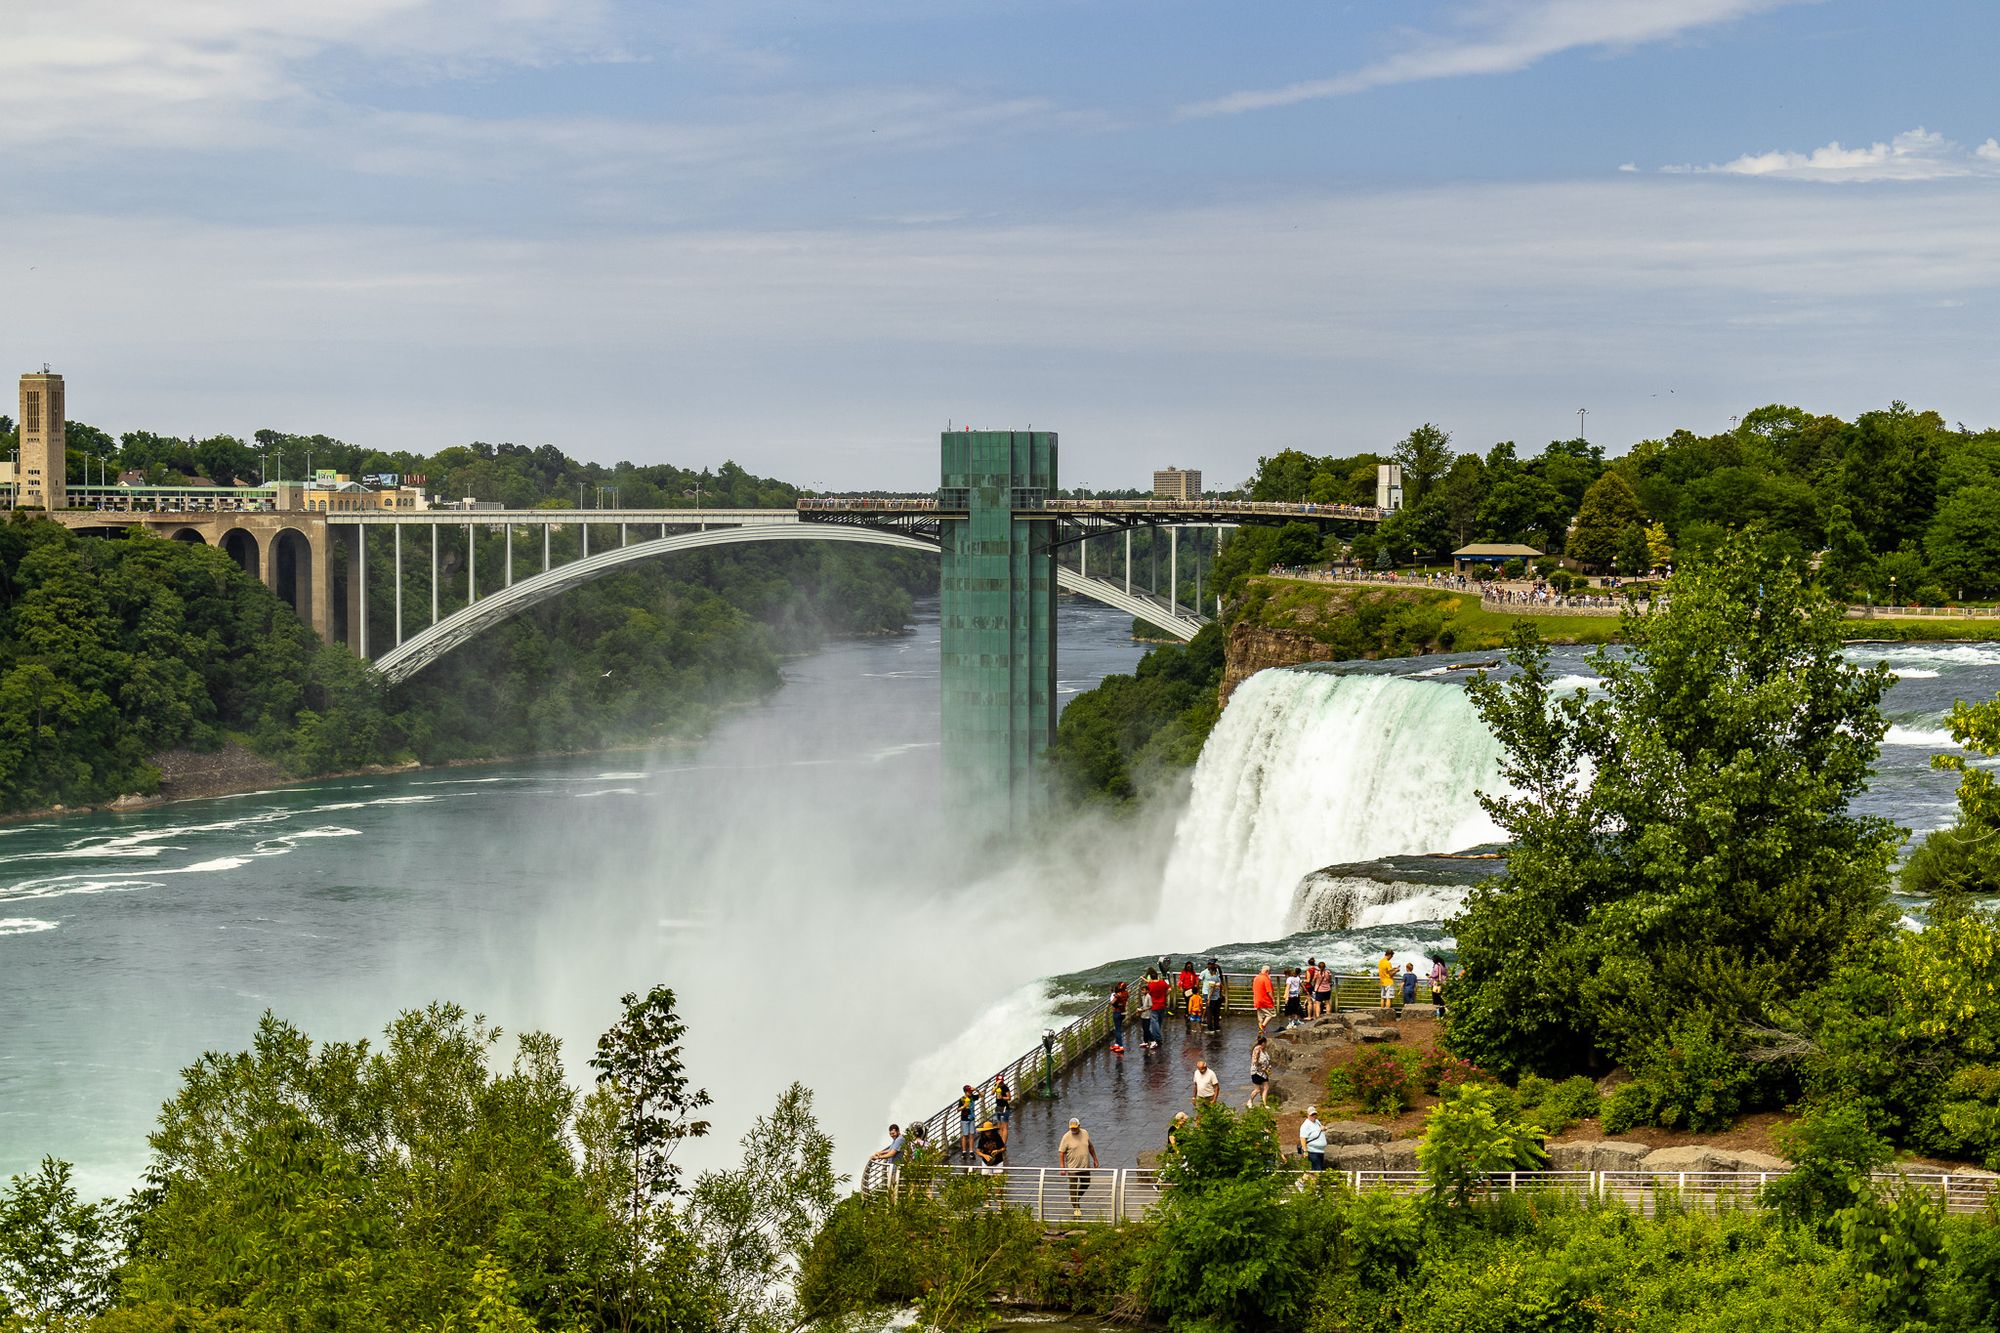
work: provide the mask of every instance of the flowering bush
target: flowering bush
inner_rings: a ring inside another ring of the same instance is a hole
[[[1336,1070],[1328,1086],[1334,1096],[1357,1101],[1366,1111],[1393,1114],[1408,1108],[1415,1101],[1417,1081],[1403,1054],[1393,1049],[1378,1046],[1365,1048],[1349,1064]]]
[[[1488,1075],[1471,1061],[1451,1055],[1433,1041],[1417,1051],[1417,1078],[1425,1094],[1438,1095],[1471,1082],[1488,1081]]]

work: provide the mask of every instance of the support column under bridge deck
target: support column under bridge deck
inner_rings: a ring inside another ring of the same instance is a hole
[[[1040,755],[1054,740],[1056,712],[1055,606],[1058,574],[1054,554],[1056,521],[1045,504],[1057,487],[1057,439],[1052,432],[962,431],[942,435],[939,510],[965,514],[942,521],[940,535],[942,758],[947,795],[959,816],[992,833],[1025,827],[1043,807]]]

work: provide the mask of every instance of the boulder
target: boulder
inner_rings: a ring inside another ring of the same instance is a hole
[[[1786,1159],[1770,1154],[1752,1150],[1739,1150],[1733,1154],[1737,1160],[1737,1169],[1752,1172],[1780,1173],[1790,1171],[1793,1164]]]
[[[1358,1024],[1353,1029],[1353,1040],[1365,1043],[1401,1041],[1401,1033],[1397,1028],[1375,1024],[1364,1025]]]
[[[1596,1083],[1597,1091],[1602,1095],[1608,1097],[1618,1086],[1632,1081],[1632,1075],[1622,1067],[1615,1067]]]
[[[1640,1161],[1638,1169],[1658,1175],[1673,1174],[1684,1172],[1725,1172],[1737,1169],[1737,1154],[1704,1145],[1680,1145],[1651,1151]]]
[[[1277,1105],[1301,1108],[1315,1104],[1324,1097],[1324,1089],[1318,1081],[1306,1074],[1293,1070],[1274,1067],[1267,1089],[1271,1102]]]
[[[1399,1139],[1380,1145],[1384,1171],[1415,1171],[1419,1169],[1417,1154],[1418,1139]]]
[[[1383,1152],[1380,1146],[1373,1144],[1352,1144],[1330,1145],[1324,1155],[1328,1168],[1346,1171],[1378,1171],[1383,1169]]]
[[[1324,1128],[1329,1145],[1378,1144],[1388,1143],[1392,1136],[1386,1127],[1363,1121],[1340,1120],[1327,1122]]]
[[[1645,1144],[1627,1141],[1583,1139],[1547,1144],[1550,1169],[1560,1171],[1625,1171],[1639,1169],[1639,1163],[1654,1150]]]

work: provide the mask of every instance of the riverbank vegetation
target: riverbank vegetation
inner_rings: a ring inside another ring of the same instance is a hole
[[[164,1333],[168,1330],[676,1330],[757,1333],[796,1326],[789,1282],[805,1244],[829,1214],[840,1185],[808,1091],[794,1084],[744,1138],[742,1165],[682,1178],[671,1159],[676,1146],[709,1130],[697,1116],[708,1101],[682,1064],[674,993],[664,988],[625,997],[622,1019],[598,1041],[595,1085],[585,1093],[566,1083],[555,1040],[532,1032],[505,1046],[498,1029],[448,1003],[402,1014],[378,1042],[316,1042],[268,1014],[248,1050],[203,1055],[161,1112],[143,1185],[125,1201],[80,1201],[64,1164],[53,1161],[0,1189],[0,1329],[13,1333]]]

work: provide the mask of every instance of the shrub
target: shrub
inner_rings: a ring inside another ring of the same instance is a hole
[[[1441,1048],[1433,1041],[1416,1051],[1416,1079],[1424,1092],[1431,1095],[1440,1095],[1445,1090],[1488,1078],[1486,1074],[1470,1061],[1453,1055]]]
[[[1639,1125],[1650,1123],[1652,1114],[1652,1099],[1643,1083],[1629,1082],[1617,1086],[1604,1102],[1602,1112],[1602,1127],[1607,1134],[1617,1135]]]
[[[1517,580],[1523,577],[1525,573],[1525,564],[1520,558],[1506,560],[1502,566],[1502,574],[1506,579]]]
[[[1418,1160],[1430,1178],[1434,1196],[1450,1195],[1454,1203],[1464,1204],[1487,1173],[1538,1167],[1545,1159],[1538,1127],[1519,1118],[1504,1102],[1499,1090],[1476,1084],[1461,1087],[1429,1114],[1425,1135],[1418,1148]]]
[[[1282,1159],[1275,1131],[1275,1114],[1266,1106],[1238,1113],[1219,1103],[1201,1106],[1194,1117],[1175,1133],[1176,1150],[1164,1158],[1160,1167],[1164,1178],[1179,1189],[1200,1190],[1216,1183],[1265,1175],[1280,1165]]]
[[[1173,1190],[1164,1197],[1156,1226],[1134,1275],[1133,1286],[1176,1333],[1227,1333],[1236,1330],[1298,1327],[1305,1312],[1311,1277],[1299,1246],[1292,1242],[1297,1215],[1282,1199],[1279,1175],[1269,1174],[1217,1183],[1200,1191]]]
[[[1335,1099],[1356,1101],[1368,1112],[1395,1114],[1413,1105],[1416,1094],[1416,1081],[1401,1052],[1381,1046],[1371,1046],[1361,1050],[1348,1065],[1337,1067],[1329,1079],[1329,1092]]]
[[[1795,1164],[1791,1172],[1766,1186],[1763,1197],[1787,1222],[1820,1227],[1829,1234],[1834,1216],[1870,1194],[1869,1173],[1892,1156],[1889,1144],[1872,1130],[1862,1109],[1848,1102],[1812,1108],[1799,1122],[1782,1130],[1778,1137],[1780,1150]]]
[[[1516,1094],[1522,1107],[1532,1109],[1540,1106],[1543,1099],[1556,1085],[1553,1081],[1538,1075],[1529,1074],[1520,1078],[1516,1085]]]
[[[1946,1086],[1941,1120],[1944,1127],[1968,1153],[1978,1156],[1990,1167],[2000,1167],[2000,1067],[1980,1065],[1959,1069]]]
[[[1702,1014],[1681,1019],[1670,1028],[1664,1041],[1643,1056],[1635,1082],[1644,1086],[1650,1121],[1667,1128],[1685,1128],[1694,1132],[1712,1132],[1727,1128],[1742,1108],[1744,1098],[1753,1081],[1753,1070],[1723,1038],[1713,1016]]]
[[[1551,1085],[1541,1096],[1535,1118],[1548,1134],[1556,1134],[1581,1120],[1597,1116],[1602,1108],[1603,1099],[1591,1079],[1579,1075]]]

